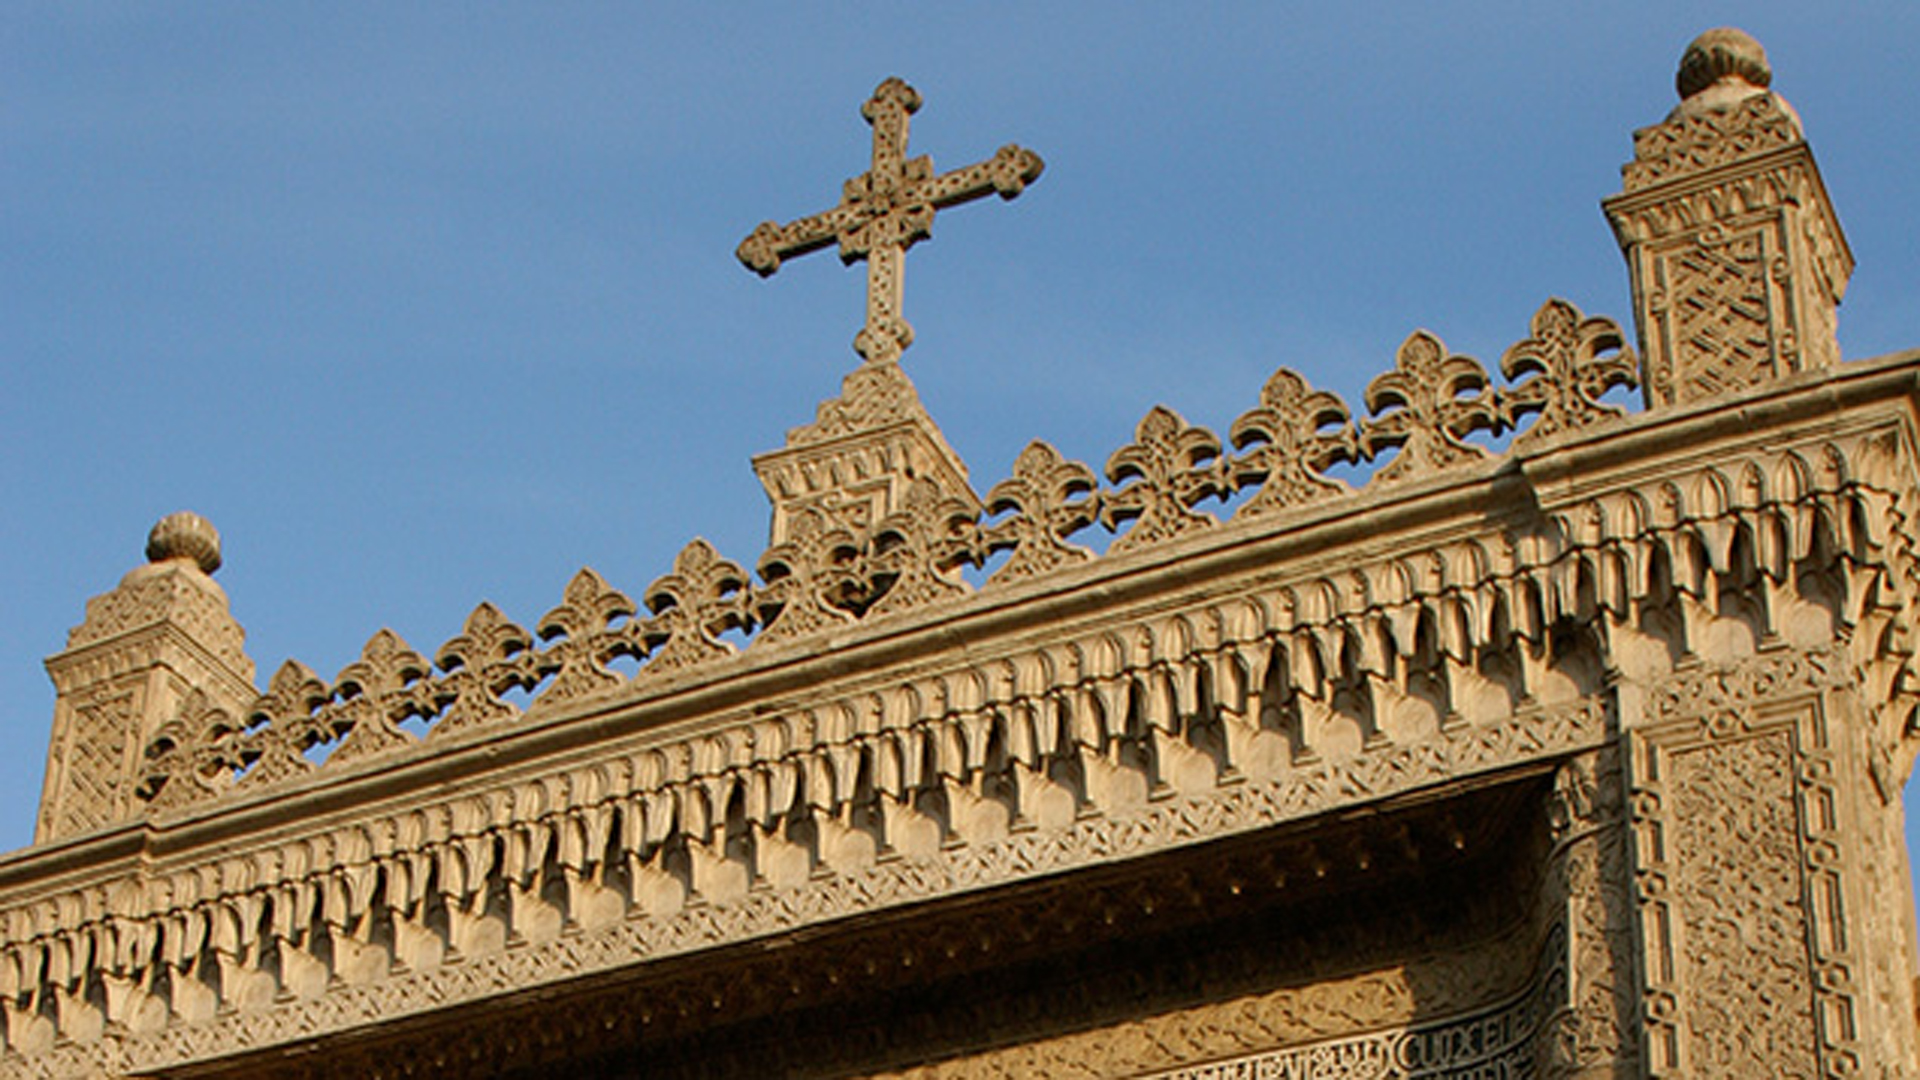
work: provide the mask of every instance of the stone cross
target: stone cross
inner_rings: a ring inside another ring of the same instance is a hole
[[[898,77],[883,81],[861,110],[873,130],[871,165],[867,172],[844,182],[840,204],[827,211],[780,225],[771,221],[762,223],[739,245],[736,254],[745,265],[764,277],[775,273],[783,258],[805,254],[837,241],[842,262],[868,261],[867,321],[853,342],[856,351],[870,363],[896,360],[912,340],[912,329],[901,315],[904,253],[917,241],[928,237],[936,210],[965,203],[994,192],[1010,200],[1041,175],[1043,163],[1037,154],[1013,144],[1001,148],[988,160],[935,176],[930,157],[905,158],[910,117],[923,103],[920,94]]]

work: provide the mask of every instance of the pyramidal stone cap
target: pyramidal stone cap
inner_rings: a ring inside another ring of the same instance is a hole
[[[191,511],[179,511],[166,516],[154,525],[149,534],[145,551],[150,564],[182,559],[193,560],[202,572],[211,575],[222,565],[219,533],[207,519]]]

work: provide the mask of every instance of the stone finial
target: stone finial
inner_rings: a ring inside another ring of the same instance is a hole
[[[195,562],[202,572],[211,575],[222,565],[219,533],[207,519],[191,511],[179,511],[168,515],[155,524],[149,533],[145,553],[150,563],[163,563],[171,560],[186,559]]]
[[[1689,44],[1676,73],[1675,84],[1682,101],[1669,115],[1669,120],[1708,113],[1725,113],[1757,97],[1769,97],[1769,103],[1799,133],[1800,121],[1797,113],[1783,98],[1771,93],[1772,71],[1764,47],[1750,35],[1736,28],[1722,27],[1706,31]]]
[[[1675,78],[1682,99],[1663,122],[1634,132],[1634,159],[1623,167],[1624,191],[1602,203],[1630,266],[1646,398],[1650,406],[1682,403],[1745,389],[1838,362],[1836,312],[1854,263],[1807,143],[1801,121],[1790,105],[1771,89],[1772,73],[1764,48],[1741,30],[1720,27],[1703,33],[1688,46]]]
[[[1770,86],[1772,73],[1764,47],[1754,38],[1737,28],[1721,27],[1705,31],[1690,44],[1683,55],[1676,77],[1676,89],[1683,99],[1692,98],[1717,85],[1743,84],[1750,89],[1763,90]]]

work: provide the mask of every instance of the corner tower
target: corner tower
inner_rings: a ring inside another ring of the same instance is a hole
[[[1722,27],[1704,32],[1688,46],[1675,79],[1681,102],[1662,123],[1636,131],[1634,160],[1623,166],[1624,191],[1602,204],[1628,262],[1649,407],[1680,404],[1837,363],[1836,310],[1855,265],[1796,112],[1770,87],[1771,72],[1763,46],[1740,30]]]
[[[253,664],[244,651],[244,631],[232,617],[225,592],[210,576],[221,564],[219,535],[210,522],[196,514],[180,511],[161,520],[148,534],[147,563],[128,573],[114,590],[88,600],[84,622],[69,632],[67,647],[45,661],[58,695],[34,843],[44,843],[135,817],[143,750],[157,729],[176,714],[188,694],[195,689],[233,716],[242,716],[255,696]]]

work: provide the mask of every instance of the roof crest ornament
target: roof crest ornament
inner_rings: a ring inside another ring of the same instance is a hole
[[[837,242],[842,263],[868,262],[868,281],[865,324],[854,340],[854,349],[870,364],[897,360],[912,340],[912,329],[902,315],[904,255],[913,244],[928,237],[936,211],[993,194],[1012,200],[1040,176],[1045,165],[1037,154],[1016,145],[1006,145],[986,160],[936,176],[929,156],[905,158],[910,116],[922,106],[921,95],[897,76],[882,82],[861,110],[873,130],[870,168],[843,183],[841,202],[829,210],[786,223],[763,222],[736,248],[739,261],[763,277],[772,276],[785,258],[802,255]]]

